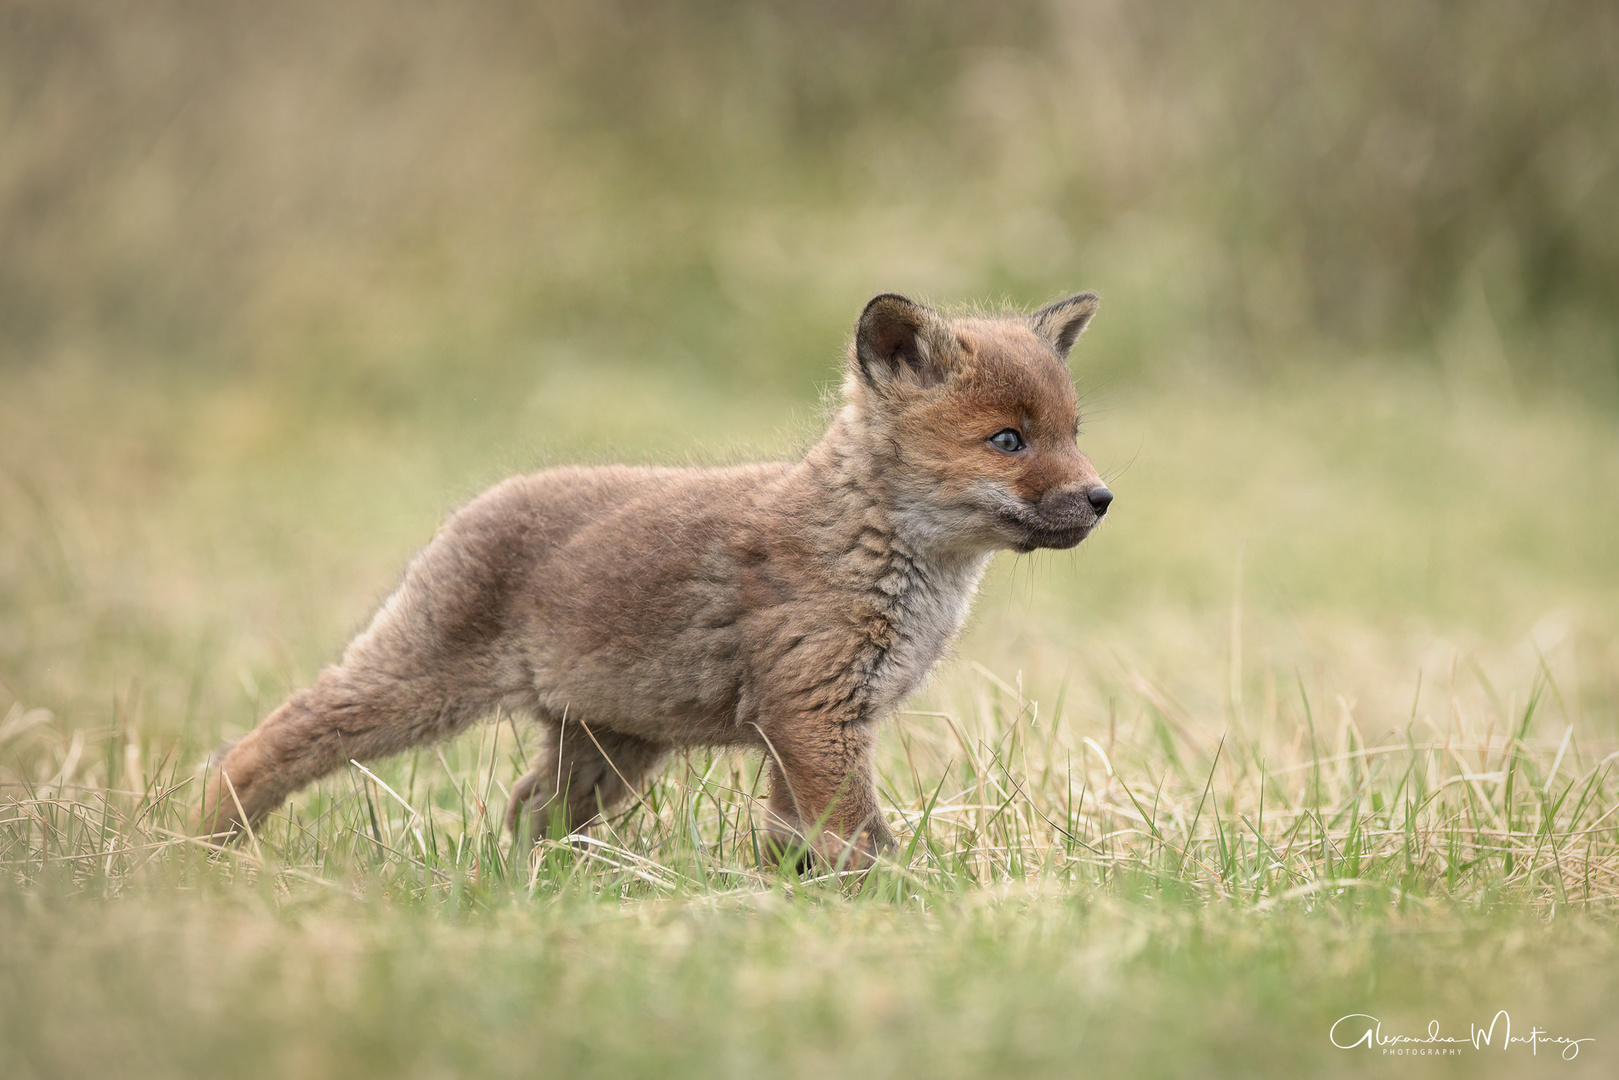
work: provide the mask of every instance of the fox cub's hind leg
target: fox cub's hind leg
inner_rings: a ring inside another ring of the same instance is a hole
[[[296,692],[251,732],[228,748],[205,791],[199,831],[206,835],[229,834],[275,810],[290,795],[311,782],[343,767],[351,758],[362,762],[392,755],[422,743],[447,737],[493,709],[499,699],[426,676],[399,677],[350,658],[342,666],[328,667],[311,687]]]
[[[564,832],[583,827],[637,794],[646,778],[669,750],[665,745],[595,727],[588,728],[576,721],[542,724],[542,736],[547,744],[535,759],[532,768],[515,784],[506,814],[506,826],[516,836],[525,827],[531,841],[551,836],[555,824]]]
[[[354,759],[364,762],[448,737],[501,706],[526,707],[533,699],[534,677],[524,645],[524,583],[533,558],[521,485],[496,488],[455,515],[409,566],[400,585],[361,634],[349,643],[339,664],[324,670],[311,687],[297,692],[227,752],[203,794],[200,828],[210,834],[230,833],[273,810],[292,792]]]

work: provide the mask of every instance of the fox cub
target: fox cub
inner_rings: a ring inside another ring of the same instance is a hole
[[[738,745],[762,752],[771,789],[762,824],[775,852],[804,849],[833,863],[864,865],[895,842],[875,794],[873,759],[878,724],[918,687],[961,627],[992,553],[1076,546],[1100,523],[1113,497],[1076,443],[1079,404],[1065,358],[1097,308],[1097,296],[1082,292],[1026,316],[951,318],[896,294],[878,295],[860,315],[848,357],[841,410],[803,460],[721,468],[565,467],[506,480],[457,511],[408,567],[401,584],[341,657],[226,751],[203,796],[200,829],[224,836],[272,811],[297,789],[353,760],[374,759],[455,734],[501,707],[536,719],[543,749],[511,795],[507,826],[543,838],[554,823],[576,829],[628,799],[672,749]]]

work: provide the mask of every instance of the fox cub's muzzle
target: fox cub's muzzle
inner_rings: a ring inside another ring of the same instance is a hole
[[[1112,492],[1099,483],[1066,485],[1048,490],[1038,502],[1028,506],[1026,512],[1016,515],[1012,522],[1022,534],[1014,549],[1026,553],[1038,549],[1067,549],[1076,546],[1090,534],[1106,513],[1113,498]]]

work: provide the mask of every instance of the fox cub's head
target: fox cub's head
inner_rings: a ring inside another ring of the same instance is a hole
[[[936,543],[958,549],[1031,551],[1040,548],[1071,548],[1084,539],[1106,514],[1112,495],[1078,446],[1079,404],[1065,358],[1097,308],[1097,295],[1083,292],[1024,316],[997,318],[951,318],[896,294],[879,295],[866,306],[858,322],[845,389],[852,432],[876,459],[899,512]]]

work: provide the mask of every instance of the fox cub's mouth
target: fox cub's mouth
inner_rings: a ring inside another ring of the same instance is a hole
[[[1006,514],[1005,521],[1017,535],[1011,548],[1019,553],[1028,553],[1040,549],[1051,549],[1060,550],[1073,548],[1087,538],[1101,522],[1104,514],[1087,513],[1088,520],[1073,522],[1055,523],[1039,520],[1034,514],[1024,515]]]
[[[1001,518],[1014,534],[1012,548],[1022,554],[1039,549],[1068,549],[1076,546],[1090,535],[1106,516],[1113,495],[1105,486],[1096,485],[1082,492],[1050,493],[1038,503],[1027,503],[1002,509]]]
[[[1088,536],[1099,521],[1071,527],[1050,527],[1032,526],[1026,523],[1018,523],[1018,527],[1023,534],[1022,541],[1013,547],[1018,553],[1029,553],[1039,549],[1053,549],[1060,550],[1074,548]]]

